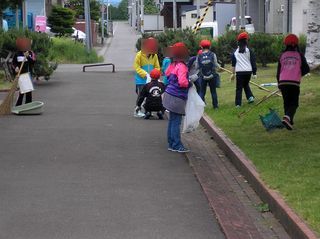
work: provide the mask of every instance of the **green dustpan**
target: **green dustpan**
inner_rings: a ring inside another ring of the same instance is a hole
[[[43,113],[43,109],[44,103],[39,101],[36,101],[29,103],[14,107],[13,107],[11,112],[14,114],[19,115],[38,115]]]

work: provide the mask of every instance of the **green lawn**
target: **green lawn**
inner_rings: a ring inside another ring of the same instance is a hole
[[[103,62],[103,57],[97,55],[96,51],[92,50],[89,54],[87,52],[84,44],[79,42],[75,42],[74,40],[67,38],[53,38],[52,41],[53,41],[53,45],[51,49],[50,48],[50,52],[49,56],[50,60],[55,61],[62,64],[70,63],[77,64],[77,63],[81,64],[92,63]]]
[[[240,119],[237,117],[238,113],[252,106],[247,104],[244,98],[243,105],[240,109],[236,109],[234,105],[235,89],[235,82],[230,82],[228,73],[221,73],[221,87],[218,91],[219,103],[219,110],[213,110],[211,104],[211,99],[209,92],[207,92],[208,106],[205,111],[214,121],[245,153],[253,162],[256,166],[263,180],[273,189],[279,191],[291,207],[307,221],[316,232],[320,233],[320,110],[320,88],[319,75],[312,73],[310,77],[304,78],[301,86],[300,103],[295,119],[295,123],[293,132],[285,129],[268,132],[263,128],[259,118],[259,114],[266,114],[270,107],[277,109],[281,116],[283,115],[282,98],[276,96],[268,101],[260,105],[245,117]],[[275,75],[276,69],[276,65],[270,65],[268,68],[258,68],[258,79],[254,81],[258,83],[271,82],[276,82]],[[251,87],[257,100],[267,93],[252,85]],[[268,87],[272,90],[277,89],[274,87]]]

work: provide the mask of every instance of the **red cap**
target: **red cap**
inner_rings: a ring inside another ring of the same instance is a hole
[[[245,39],[248,40],[249,38],[249,34],[247,32],[243,32],[239,34],[237,38],[238,41]]]
[[[154,69],[150,72],[150,76],[153,80],[154,79],[158,80],[160,78],[161,74],[161,73],[158,69]]]
[[[294,34],[289,34],[289,36],[288,34],[284,40],[284,44],[288,46],[288,45],[295,46],[299,44],[299,40],[297,36]]]
[[[172,47],[172,53],[173,57],[178,58],[183,58],[187,56],[188,54],[188,50],[184,43],[182,42],[177,42],[179,43],[175,43]]]
[[[202,49],[201,51],[200,49],[197,54],[200,55],[203,53]]]
[[[200,45],[202,48],[210,48],[211,46],[211,41],[207,40],[201,40]]]

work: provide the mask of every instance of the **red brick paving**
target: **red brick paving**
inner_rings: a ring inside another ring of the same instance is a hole
[[[269,239],[273,238],[286,239],[290,238],[282,227],[270,212],[264,213],[259,212],[257,208],[261,201],[245,180],[243,176],[236,170],[229,160],[205,131],[201,128],[195,132],[183,135],[186,143],[191,149],[191,153],[186,154],[190,164],[193,168],[196,176],[199,181],[218,220],[225,234],[228,239]]]

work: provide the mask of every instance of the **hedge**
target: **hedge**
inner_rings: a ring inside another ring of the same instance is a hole
[[[267,64],[276,62],[279,56],[284,49],[283,40],[285,36],[283,35],[275,35],[264,33],[255,33],[250,35],[249,46],[256,54],[257,62],[263,66],[267,66]],[[191,29],[186,29],[180,30],[166,30],[158,34],[149,33],[143,34],[141,38],[137,40],[136,47],[139,51],[141,47],[141,40],[142,38],[155,37],[159,43],[159,56],[160,62],[163,58],[163,54],[164,48],[180,41],[184,42],[188,48],[191,55],[196,55],[200,48],[199,43],[203,37],[197,34],[194,34]],[[237,43],[236,38],[238,33],[234,31],[227,31],[224,35],[219,36],[217,40],[212,40],[212,49],[217,55],[218,60],[222,65],[231,63],[231,55],[237,47]],[[302,35],[300,37],[300,42],[299,46],[302,53],[305,53],[306,45],[306,36]]]

